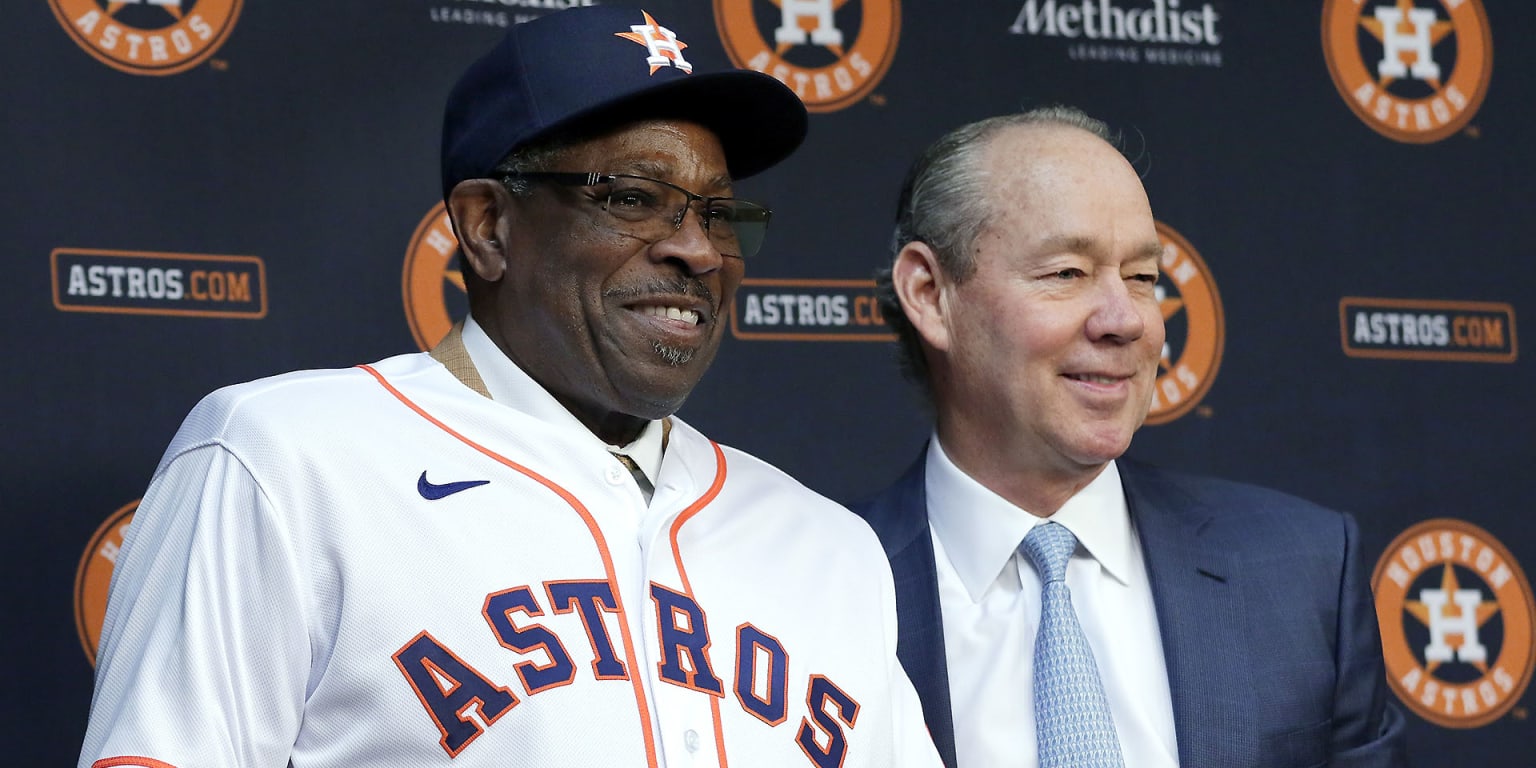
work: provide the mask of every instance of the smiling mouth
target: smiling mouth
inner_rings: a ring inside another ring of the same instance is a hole
[[[1073,380],[1097,384],[1115,384],[1126,379],[1122,377],[1092,374],[1066,374],[1066,377]]]
[[[648,305],[637,307],[637,311],[646,315],[676,321],[681,321],[693,325],[698,325],[701,321],[701,315],[697,310],[682,308],[674,306]]]
[[[711,322],[716,305],[713,293],[703,281],[695,277],[681,276],[669,279],[658,279],[642,285],[611,289],[605,292],[605,297],[622,304],[625,308],[646,317],[653,318],[680,330],[684,327],[697,328]]]

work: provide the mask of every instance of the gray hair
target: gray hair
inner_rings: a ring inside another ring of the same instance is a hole
[[[502,177],[523,173],[549,170],[576,141],[561,135],[516,147],[491,170],[487,177],[500,182]],[[459,270],[467,293],[478,293],[480,289],[476,287],[479,281],[468,259],[463,256],[462,247],[459,251]],[[526,197],[531,194],[532,185],[528,180],[516,179],[502,183],[514,197]]]
[[[547,171],[563,153],[577,142],[563,136],[558,136],[518,147],[502,159],[492,171],[492,176],[500,180],[500,177],[527,172]],[[515,180],[504,184],[514,196],[527,196],[531,190],[531,184],[525,180]]]
[[[976,239],[994,213],[990,206],[987,168],[983,164],[984,151],[993,139],[1006,128],[1040,125],[1055,125],[1083,130],[1119,148],[1119,139],[1106,124],[1071,106],[1054,105],[980,120],[954,129],[930,145],[912,165],[901,188],[891,249],[892,259],[911,242],[923,242],[934,250],[940,269],[958,283],[970,277],[976,269],[974,247]],[[898,337],[898,360],[905,375],[920,385],[931,399],[928,367],[917,331],[907,317],[895,293],[890,265],[876,272],[876,296],[882,316]]]

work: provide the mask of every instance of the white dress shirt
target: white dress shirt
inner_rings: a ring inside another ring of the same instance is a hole
[[[1041,584],[1037,571],[1017,549],[1030,529],[1044,521],[988,490],[953,464],[934,436],[926,461],[926,490],[942,615],[958,768],[1036,767],[1038,763],[1032,691],[1034,638],[1039,624]],[[1066,526],[1081,542],[1067,566],[1066,579],[1078,617],[1092,650],[1109,702],[1127,768],[1170,768],[1178,765],[1171,701],[1155,609],[1138,538],[1130,520],[1117,468],[1112,463],[1048,519]]]

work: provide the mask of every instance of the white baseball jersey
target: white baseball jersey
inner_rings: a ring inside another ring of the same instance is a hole
[[[100,648],[95,692],[80,767],[365,768],[376,766],[821,766],[939,766],[913,689],[896,661],[895,608],[889,565],[873,533],[856,517],[752,456],[717,445],[675,419],[649,508],[635,482],[594,435],[536,419],[476,394],[424,352],[349,370],[299,372],[226,388],[196,406],[173,441],[131,525],[116,565]]]

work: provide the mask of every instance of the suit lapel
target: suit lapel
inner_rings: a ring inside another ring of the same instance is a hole
[[[956,762],[942,620],[935,573],[935,556],[928,524],[925,478],[926,450],[894,486],[859,511],[877,532],[888,555],[892,569],[898,609],[898,658],[922,701],[924,715],[931,737],[947,766],[955,766]]]
[[[1242,592],[1232,581],[1239,576],[1237,553],[1222,533],[1216,510],[1204,504],[1157,470],[1122,459],[1118,464],[1131,516],[1139,536],[1157,613],[1169,681],[1180,764],[1193,766],[1245,764],[1256,745],[1242,743],[1253,730],[1257,697],[1248,642],[1244,629],[1246,608]]]

